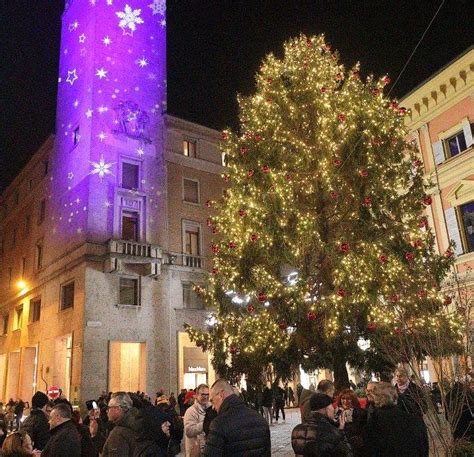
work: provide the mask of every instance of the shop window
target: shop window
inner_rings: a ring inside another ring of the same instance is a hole
[[[121,187],[125,189],[139,189],[139,165],[127,162],[122,162],[122,178]]]
[[[31,323],[36,322],[40,320],[41,310],[41,300],[40,298],[36,298],[30,301],[29,322]]]
[[[183,139],[183,155],[187,156],[188,157],[196,158],[197,156],[197,142],[194,140],[185,139],[184,141]]]
[[[122,230],[121,239],[129,241],[139,241],[139,214],[135,212],[128,212],[124,211],[122,214]]]
[[[119,305],[126,305],[139,306],[139,283],[138,279],[126,278],[120,278],[119,283]]]
[[[474,252],[474,201],[470,202],[459,206],[459,216],[462,236],[464,247],[465,252]]]
[[[13,330],[19,330],[22,328],[23,322],[23,304],[15,309],[15,313],[14,326]]]
[[[74,292],[75,286],[74,281],[68,283],[61,286],[60,309],[62,311],[74,307]]]
[[[183,180],[183,201],[190,203],[199,204],[200,200],[199,189],[199,181],[185,178]]]
[[[202,300],[201,296],[197,294],[192,283],[184,282],[182,283],[183,295],[183,307],[189,309],[204,309],[204,301]]]

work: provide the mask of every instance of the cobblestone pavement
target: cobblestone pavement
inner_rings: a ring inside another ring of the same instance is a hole
[[[272,450],[272,455],[280,457],[294,457],[294,453],[291,446],[291,433],[294,427],[301,422],[299,409],[295,408],[285,410],[286,420],[283,424],[281,418],[277,425],[274,421],[274,425],[270,428],[271,432]]]

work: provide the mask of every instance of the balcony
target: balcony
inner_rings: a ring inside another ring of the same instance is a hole
[[[107,243],[107,252],[106,271],[120,273],[127,267],[139,272],[141,275],[154,277],[159,276],[161,271],[162,255],[161,247],[147,243],[131,241],[110,239]]]
[[[195,269],[204,269],[204,256],[199,256],[182,253],[168,252],[168,265],[176,265],[190,268]]]

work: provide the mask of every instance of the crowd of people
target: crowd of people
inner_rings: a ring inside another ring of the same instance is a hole
[[[411,380],[405,370],[401,368],[396,371],[395,385],[384,382],[370,382],[365,386],[366,398],[362,403],[352,387],[336,393],[334,384],[329,380],[322,380],[315,389],[297,388],[296,399],[291,387],[277,385],[239,390],[221,378],[210,387],[204,383],[191,390],[182,390],[176,398],[172,392],[168,397],[163,390],[158,391],[153,402],[147,394],[120,392],[103,394],[95,400],[86,402],[88,413],[83,416],[62,396],[52,402],[43,392],[36,392],[31,401],[32,407],[27,418],[16,421],[16,415],[9,426],[16,428],[9,434],[5,420],[1,428],[2,457],[42,456],[47,457],[168,457],[180,454],[189,457],[216,456],[271,456],[270,428],[281,416],[285,421],[285,406],[299,405],[302,422],[292,430],[291,441],[296,457],[429,457],[428,433],[422,416],[426,413],[426,391]],[[453,434],[474,439],[474,433],[468,431],[473,416],[466,422],[461,420]],[[453,402],[461,386],[456,386],[449,393],[445,403]]]

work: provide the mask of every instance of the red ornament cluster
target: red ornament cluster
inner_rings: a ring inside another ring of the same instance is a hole
[[[345,242],[344,242],[339,245],[339,252],[343,253],[344,254],[348,253],[350,251],[350,247],[349,243]]]

